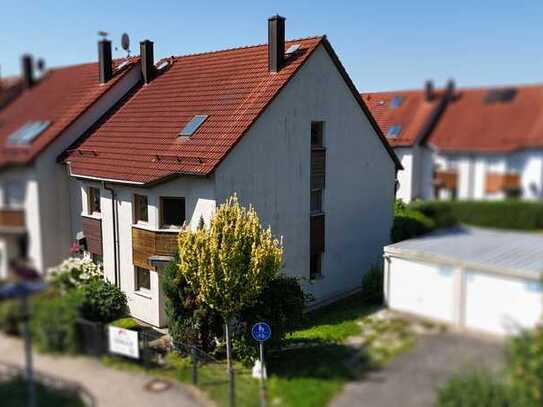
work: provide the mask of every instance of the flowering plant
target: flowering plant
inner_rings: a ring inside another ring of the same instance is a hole
[[[47,274],[47,279],[50,284],[58,288],[63,292],[79,287],[93,280],[101,279],[103,274],[101,265],[97,265],[89,258],[70,257],[57,266],[50,269]]]

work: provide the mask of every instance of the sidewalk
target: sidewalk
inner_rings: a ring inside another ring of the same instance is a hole
[[[53,356],[34,353],[34,366],[36,371],[79,383],[87,389],[94,397],[97,407],[122,406],[138,407],[151,406],[169,407],[198,406],[205,406],[206,404],[194,397],[188,389],[179,383],[174,383],[168,390],[158,393],[153,393],[144,389],[145,385],[150,382],[153,378],[145,375],[117,370],[103,366],[100,362],[94,359],[80,356]],[[22,367],[24,363],[23,344],[21,340],[0,334],[0,361]]]

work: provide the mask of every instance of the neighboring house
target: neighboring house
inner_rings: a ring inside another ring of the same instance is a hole
[[[400,175],[398,197],[406,201],[418,198],[427,199],[502,199],[506,197],[520,197],[526,199],[543,199],[543,85],[514,86],[493,88],[455,89],[451,81],[447,90],[434,92],[437,98],[430,103],[421,92],[396,92],[368,93],[363,96],[388,140],[402,160],[405,170]]]
[[[24,84],[20,77],[9,77],[5,78],[0,78],[0,110],[1,110],[14,100],[17,96],[21,94],[24,88]]]
[[[334,298],[359,287],[362,274],[381,259],[383,245],[389,241],[396,172],[400,166],[325,36],[285,42],[284,18],[277,16],[268,20],[269,44],[164,59],[155,65],[153,61],[153,42],[147,41],[140,43],[144,83],[117,106],[99,126],[76,145],[66,159],[72,176],[82,181],[83,210],[82,221],[88,251],[103,257],[106,277],[117,284],[127,294],[132,315],[155,326],[166,325],[160,281],[160,272],[176,252],[177,234],[184,223],[196,228],[201,218],[208,224],[217,205],[236,192],[243,204],[255,206],[264,225],[271,225],[274,233],[284,239],[284,273],[307,280],[307,288],[319,302]]]
[[[28,56],[23,58],[24,92],[0,111],[0,278],[5,277],[11,260],[24,259],[28,261],[41,272],[58,263],[70,254],[70,247],[79,228],[81,206],[78,185],[67,173],[65,167],[57,162],[57,157],[94,123],[137,83],[140,78],[138,59],[111,62],[111,42],[104,40],[99,43],[100,62],[47,70],[37,81],[34,76],[32,59]]]
[[[543,306],[543,290],[541,284],[543,273],[543,235],[476,228],[459,227],[437,231],[425,236],[400,242],[384,247],[385,267],[385,300],[390,308],[418,315],[463,329],[501,335],[517,332],[519,328],[532,328],[540,323]]]

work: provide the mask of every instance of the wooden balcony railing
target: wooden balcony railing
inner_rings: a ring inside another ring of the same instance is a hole
[[[486,174],[485,185],[485,189],[486,193],[495,193],[504,191],[509,190],[519,189],[521,186],[521,182],[520,175],[515,173],[501,173],[489,172]]]
[[[177,249],[177,241],[178,233],[174,232],[152,231],[136,227],[132,227],[133,262],[135,266],[150,269],[152,268],[148,259],[153,256],[174,256]]]
[[[0,227],[5,228],[25,228],[25,215],[24,210],[20,209],[0,209]]]
[[[456,170],[439,170],[434,172],[434,185],[438,187],[443,187],[452,190],[457,188],[457,183],[458,175]]]

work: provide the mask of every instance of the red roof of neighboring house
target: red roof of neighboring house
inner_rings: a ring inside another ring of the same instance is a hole
[[[286,48],[294,44],[301,44],[301,49],[287,58],[285,67],[277,73],[269,73],[268,68],[268,45],[261,45],[169,58],[170,65],[159,72],[150,83],[143,85],[116,107],[114,111],[81,142],[73,148],[66,159],[73,175],[147,184],[178,174],[190,174],[205,175],[211,173],[251,126],[274,98],[321,43],[327,48],[345,77],[344,71],[324,36],[287,41]],[[179,131],[196,115],[209,115],[205,121],[191,137],[178,137]],[[363,104],[353,85],[352,90],[358,102]],[[396,162],[396,156],[389,150]]]
[[[41,151],[53,141],[74,121],[83,113],[123,76],[128,67],[139,61],[139,58],[132,58],[122,69],[114,73],[113,79],[104,84],[100,84],[98,76],[98,63],[90,63],[67,67],[51,69],[29,89],[25,91],[11,103],[0,111],[0,167],[29,164]],[[22,145],[15,145],[8,143],[9,136],[26,124],[34,121],[41,121],[50,122],[49,126],[30,144]],[[116,60],[113,66],[118,66],[124,61]]]
[[[429,123],[441,100],[441,95],[436,92],[436,94],[431,101],[427,101],[423,90],[409,90],[405,91],[398,91],[367,93],[360,94],[366,103],[390,145],[393,147],[404,147],[413,145],[424,130],[426,125]],[[388,136],[389,130],[394,126],[399,126],[399,134],[395,137]],[[400,102],[398,106],[394,106],[393,98]]]
[[[0,109],[4,108],[9,103],[22,92],[23,88],[23,83],[20,77],[8,77],[0,79]]]
[[[496,152],[507,152],[520,149],[543,147],[543,85],[526,85],[496,88],[459,89],[456,93],[455,99],[449,102],[444,113],[428,139],[428,143],[443,151]],[[488,103],[485,99],[491,96],[489,92],[508,94],[513,97],[509,100],[499,101]]]

